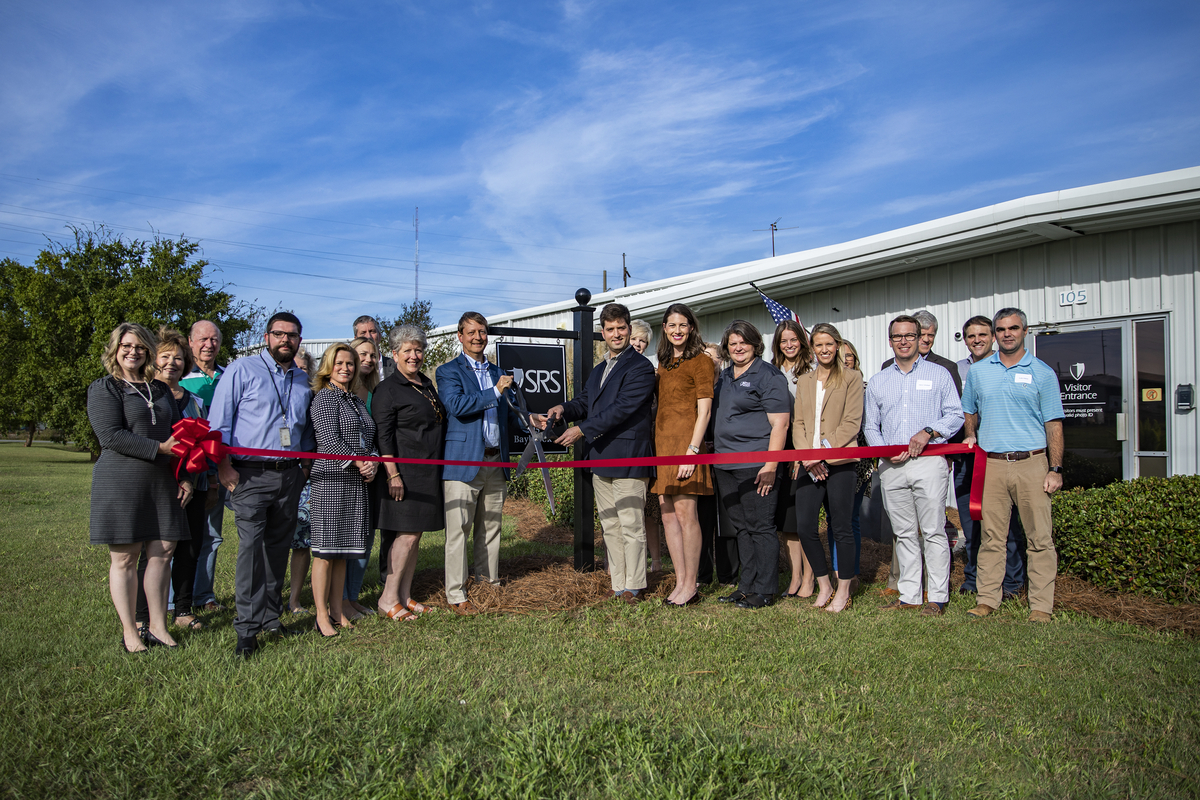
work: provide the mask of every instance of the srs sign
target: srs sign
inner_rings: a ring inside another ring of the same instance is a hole
[[[533,413],[544,413],[554,406],[565,402],[567,381],[565,358],[565,346],[560,344],[529,344],[500,342],[496,346],[496,361],[501,370],[507,372],[511,371],[516,382],[523,391],[529,411]],[[528,443],[528,435],[522,430],[510,431],[510,452],[518,455]],[[548,442],[544,447],[546,453],[566,453],[568,449]]]

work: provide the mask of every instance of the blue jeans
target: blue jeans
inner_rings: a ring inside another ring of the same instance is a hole
[[[366,556],[360,559],[346,559],[346,575],[343,598],[357,602],[375,539],[375,531],[373,527],[368,533],[366,541]]]
[[[978,555],[981,542],[982,522],[972,520],[969,514],[971,481],[973,476],[973,459],[965,459],[965,470],[961,464],[957,465],[955,476],[956,502],[964,532],[965,546],[964,578],[960,591],[976,592]],[[1026,581],[1024,542],[1025,536],[1015,507],[1010,517],[1007,547],[1006,572],[1002,587],[1003,594],[1015,594],[1020,592]]]
[[[193,603],[197,606],[202,606],[209,602],[215,602],[214,584],[215,562],[218,549],[222,543],[222,525],[225,506],[229,496],[226,488],[220,486],[218,503],[207,514],[207,524],[205,525],[197,561],[193,593]],[[200,497],[193,502],[204,502],[204,498]]]

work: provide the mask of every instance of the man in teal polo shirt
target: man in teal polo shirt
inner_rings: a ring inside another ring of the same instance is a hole
[[[217,611],[225,609],[216,600],[213,586],[216,554],[223,540],[222,531],[224,504],[227,493],[216,479],[214,469],[205,502],[208,513],[208,524],[199,550],[193,594],[193,600],[197,609],[203,611]],[[206,418],[210,409],[214,392],[224,370],[216,363],[222,342],[222,335],[218,327],[210,320],[199,320],[190,329],[189,342],[194,361],[193,371],[179,381],[180,385],[199,398]]]
[[[982,499],[983,533],[978,560],[978,605],[968,613],[980,618],[991,614],[1001,603],[1010,510],[1015,503],[1027,538],[1027,572],[1030,621],[1049,622],[1053,608],[1058,558],[1053,544],[1050,496],[1062,486],[1063,424],[1064,414],[1057,375],[1048,365],[1032,356],[1023,345],[1029,329],[1025,313],[1017,308],[1003,308],[994,315],[993,324],[998,352],[970,368],[961,401],[965,415],[965,444],[978,444],[989,455]]]

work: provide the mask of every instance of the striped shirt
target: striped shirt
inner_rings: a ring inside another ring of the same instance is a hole
[[[964,419],[961,403],[949,370],[919,358],[906,374],[894,362],[870,379],[865,395],[863,432],[870,446],[907,445],[912,437],[927,426],[939,433],[930,443],[943,443],[963,426]]]

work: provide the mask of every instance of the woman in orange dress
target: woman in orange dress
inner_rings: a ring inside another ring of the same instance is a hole
[[[657,351],[658,405],[655,426],[656,455],[661,456],[700,454],[711,412],[715,374],[712,360],[707,357],[697,321],[692,311],[685,304],[671,304],[663,315],[662,335]],[[660,499],[664,534],[676,575],[676,586],[665,602],[675,606],[692,605],[700,600],[697,583],[702,538],[697,511],[697,496],[713,494],[711,478],[707,467],[692,465],[659,468],[652,490]]]

